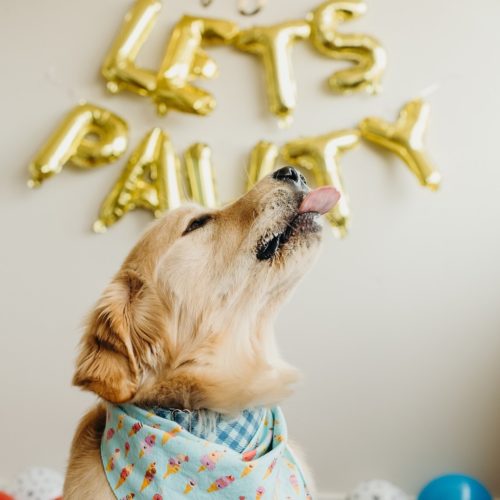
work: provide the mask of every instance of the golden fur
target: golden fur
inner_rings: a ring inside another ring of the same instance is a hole
[[[82,342],[73,383],[113,403],[131,402],[136,404],[193,409],[208,409],[228,414],[252,406],[275,404],[289,394],[291,386],[297,379],[297,372],[280,357],[274,338],[273,320],[279,306],[303,274],[315,255],[320,238],[319,227],[315,222],[296,231],[271,260],[257,260],[256,249],[265,239],[283,230],[296,213],[304,192],[289,183],[267,177],[239,200],[219,210],[208,210],[192,205],[173,210],[149,228],[131,252],[92,312]],[[108,486],[102,466],[99,450],[105,417],[104,406],[100,404],[82,419],[73,441],[64,489],[64,500],[95,499],[111,500],[115,497]],[[204,226],[185,233],[191,222],[206,214],[211,218]]]

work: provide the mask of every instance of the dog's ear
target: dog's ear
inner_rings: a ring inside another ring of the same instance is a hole
[[[164,330],[164,322],[161,304],[156,292],[134,271],[122,271],[107,288],[90,317],[87,328],[81,343],[81,350],[77,362],[77,368],[73,380],[73,384],[94,392],[110,402],[119,403],[131,400],[137,392],[144,369],[153,368],[163,359],[162,338]]]

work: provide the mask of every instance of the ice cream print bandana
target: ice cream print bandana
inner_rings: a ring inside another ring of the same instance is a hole
[[[204,439],[201,424],[193,413],[176,410],[147,410],[134,405],[107,405],[106,425],[101,442],[101,455],[108,482],[116,498],[120,500],[167,500],[184,499],[279,500],[292,499],[311,500],[300,468],[287,444],[287,432],[285,419],[279,408],[247,410],[234,419],[218,418],[214,429],[208,439]]]

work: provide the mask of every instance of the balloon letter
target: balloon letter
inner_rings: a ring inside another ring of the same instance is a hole
[[[310,35],[310,25],[304,21],[291,21],[267,27],[256,27],[242,31],[235,41],[236,47],[243,51],[261,56],[264,67],[269,105],[272,113],[278,116],[282,123],[286,124],[290,122],[292,113],[296,103],[296,88],[291,59],[291,46],[293,41],[297,39],[307,39]]]
[[[264,141],[260,141],[253,149],[250,155],[249,164],[248,166],[246,190],[248,190],[261,179],[275,170],[277,161],[279,155],[279,151],[276,145],[272,143]]]
[[[210,208],[216,208],[219,204],[216,188],[214,169],[212,164],[211,149],[206,144],[196,143],[191,146],[185,153],[184,157],[190,195],[191,199],[200,204]]]
[[[441,179],[440,174],[429,160],[425,151],[423,138],[427,126],[430,109],[429,105],[420,99],[416,99],[408,102],[401,110],[395,124],[389,123],[379,118],[372,117],[366,118],[359,125],[362,137],[398,155],[407,165],[422,185],[432,190],[438,190]]]
[[[202,42],[212,45],[217,44],[229,44],[238,33],[238,26],[233,22],[222,20],[184,16],[176,25],[170,38],[158,76],[157,87],[154,97],[159,115],[164,115],[170,109],[202,115],[207,115],[215,108],[215,98],[207,92],[190,84],[191,81],[198,77],[211,78],[217,75],[217,67],[214,60],[202,49]]]
[[[35,157],[29,167],[31,178],[27,184],[31,187],[38,187],[46,179],[60,172],[65,164],[69,162],[81,168],[92,168],[96,166],[113,162],[126,151],[128,128],[126,122],[121,118],[109,111],[91,104],[80,104],[69,113]]]
[[[311,23],[311,39],[314,46],[319,52],[328,57],[336,59],[352,61],[356,65],[347,69],[338,71],[329,78],[329,86],[334,92],[345,93],[357,92],[363,89],[372,94],[379,91],[381,77],[386,65],[386,53],[377,40],[371,36],[359,34],[342,34],[337,31],[337,25],[342,22],[348,21],[364,14],[366,10],[365,0],[329,0],[318,7],[308,17]]]
[[[341,196],[339,201],[326,216],[337,237],[344,237],[347,233],[350,213],[347,196],[344,190],[340,169],[339,161],[342,154],[356,146],[359,142],[359,132],[355,130],[342,130],[322,136],[300,139],[286,144],[281,151],[283,161],[309,170],[313,174],[317,186],[332,185],[340,192]]]
[[[107,87],[110,92],[115,93],[125,88],[141,95],[149,95],[156,90],[156,73],[150,70],[138,68],[135,64],[135,60],[141,48],[151,31],[161,8],[161,0],[137,0],[133,7],[126,15],[121,29],[104,61],[101,71],[107,82]]]
[[[180,205],[184,199],[181,189],[182,187],[179,169],[179,162],[167,134],[158,128],[154,128],[143,140],[133,153],[118,180],[106,198],[100,210],[98,219],[94,224],[94,231],[103,232],[129,211],[139,207],[145,208],[158,217],[167,209],[174,208]]]

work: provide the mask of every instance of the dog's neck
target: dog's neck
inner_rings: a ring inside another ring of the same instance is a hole
[[[209,408],[225,414],[242,411],[240,409],[276,405],[291,393],[293,385],[298,379],[298,372],[281,358],[269,318],[263,318],[255,325],[251,319],[248,325],[241,325],[240,330],[233,325],[228,325],[222,336],[203,343],[202,341],[175,345],[170,349],[171,357],[162,364],[157,371],[152,370],[145,375],[136,394],[132,400],[134,404],[147,408],[158,406],[164,408],[187,409]],[[198,332],[196,338],[205,336]]]

